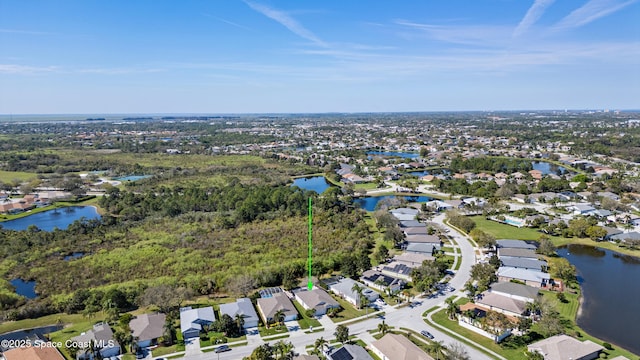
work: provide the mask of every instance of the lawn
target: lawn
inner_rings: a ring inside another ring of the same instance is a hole
[[[200,339],[200,347],[206,347],[222,343],[233,342],[244,340],[246,340],[246,334],[236,338],[226,337],[224,333],[211,331],[207,334],[209,339],[205,340]],[[217,340],[220,340],[220,342],[216,343]]]
[[[373,190],[377,189],[377,184],[373,182],[368,182],[370,183],[362,183],[356,184],[354,185],[354,189],[358,189]]]
[[[52,315],[37,319],[33,319],[33,321],[38,321],[39,325],[50,323],[44,320],[48,318],[59,319],[65,324],[65,327],[61,330],[50,334],[50,340],[54,342],[60,342],[64,343],[73,337],[80,335],[81,333],[91,329],[93,324],[100,322],[103,317],[102,313],[97,313],[91,320],[80,314],[69,315],[63,314]],[[65,346],[59,349],[66,359],[72,359]],[[54,324],[55,324],[57,320],[50,322]]]
[[[330,319],[335,322],[339,322],[363,316],[366,314],[365,310],[360,310],[356,309],[353,305],[343,299],[337,297],[332,295],[335,300],[341,305],[342,309],[337,315]],[[368,312],[371,313],[375,311],[374,309],[369,309]]]
[[[286,326],[275,325],[268,328],[267,328],[263,326],[259,326],[259,332],[262,337],[275,335],[288,333],[288,331]]]
[[[311,327],[317,328],[321,326],[321,324],[317,319],[308,317],[306,314],[306,310],[296,301],[294,299],[293,303],[301,317],[298,321],[299,324],[301,329],[307,329]]]
[[[17,172],[0,170],[0,182],[5,183],[11,183],[15,180],[19,180],[17,181],[21,182],[27,181],[38,178],[36,173],[22,172]]]

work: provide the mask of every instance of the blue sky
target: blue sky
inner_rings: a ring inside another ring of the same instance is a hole
[[[430,1],[374,0],[276,1],[196,0],[174,1],[148,0],[90,0],[76,1],[0,0],[0,114],[95,113],[245,113],[268,112],[357,112],[549,109],[640,109],[640,0],[464,0]]]

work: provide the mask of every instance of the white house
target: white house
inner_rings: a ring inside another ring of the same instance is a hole
[[[190,307],[180,308],[180,319],[181,331],[184,339],[198,337],[203,325],[207,325],[212,323],[216,320],[213,307],[208,307],[193,309]]]
[[[220,315],[228,315],[234,320],[238,314],[243,317],[244,323],[243,328],[246,329],[251,328],[258,327],[259,318],[249,298],[239,298],[236,302],[224,304],[220,304]]]

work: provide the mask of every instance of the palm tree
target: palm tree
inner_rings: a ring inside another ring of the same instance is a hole
[[[446,347],[442,341],[432,341],[428,346],[428,353],[437,360],[445,359],[446,353],[445,355]]]
[[[358,300],[361,300],[363,291],[362,287],[357,283],[354,283],[351,289],[351,291],[355,292],[358,296],[356,299],[356,302],[358,302]]]
[[[361,295],[360,298],[360,302],[361,306],[365,308],[365,316],[369,315],[368,314],[369,303],[369,299],[364,295]]]
[[[315,354],[320,355],[328,345],[328,341],[326,340],[322,337],[321,337],[317,339],[314,344],[314,353],[317,353]]]
[[[283,325],[285,317],[283,309],[279,309],[274,315],[273,320],[279,325]]]
[[[243,327],[245,323],[244,319],[244,315],[240,314],[236,314],[235,318],[235,322],[238,328],[238,331],[241,335],[243,332]]]
[[[388,324],[387,325],[383,319],[382,323],[378,324],[378,331],[381,332],[383,336],[387,333],[389,332],[390,328]]]
[[[454,320],[457,313],[459,309],[457,304],[451,298],[447,298],[445,302],[447,305],[446,312],[450,320]]]

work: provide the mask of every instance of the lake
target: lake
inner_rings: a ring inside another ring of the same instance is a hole
[[[366,155],[375,156],[376,156],[398,157],[410,159],[414,159],[419,157],[418,153],[399,152],[391,151],[369,151]]]
[[[317,192],[319,195],[331,186],[326,180],[323,176],[316,176],[314,177],[300,178],[294,179],[292,186],[296,186],[302,189],[307,190],[311,190]]]
[[[52,231],[56,227],[62,230],[66,229],[72,223],[83,218],[88,220],[101,218],[97,211],[96,207],[92,206],[73,206],[71,207],[59,208],[38,213],[21,218],[0,223],[3,228],[14,230],[26,230],[30,225],[35,225],[40,229],[46,231]]]
[[[29,299],[33,299],[37,297],[35,290],[36,282],[34,281],[25,281],[21,279],[17,278],[10,281],[11,285],[16,288],[16,294],[23,296]]]
[[[554,164],[546,162],[537,161],[533,161],[532,164],[534,170],[538,170],[542,172],[543,175],[553,174],[560,175],[564,174],[569,172],[569,170],[564,167]]]
[[[129,176],[115,178],[112,180],[121,181],[136,181],[152,177],[151,175],[131,175]]]
[[[388,199],[403,199],[409,202],[426,202],[432,200],[432,198],[425,196],[401,196],[387,195],[389,196],[369,197],[354,198],[353,202],[358,205],[363,209],[367,211],[374,211],[379,202]]]
[[[640,312],[637,308],[640,295],[640,258],[633,257],[593,247],[581,245],[570,245],[565,248],[558,249],[558,254],[567,259],[578,269],[578,280],[582,288],[583,301],[577,321],[578,325],[590,334],[603,340],[620,346],[636,354],[640,354],[640,342],[637,337],[640,332]]]

